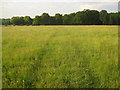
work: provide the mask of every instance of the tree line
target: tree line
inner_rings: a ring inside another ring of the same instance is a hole
[[[19,17],[20,16],[13,17],[9,19],[2,19],[2,25],[120,25],[120,12],[114,13],[109,13],[105,10],[101,10],[100,12],[96,10],[92,10],[86,9],[85,10],[76,12],[76,13],[65,14],[65,15],[60,14],[58,13],[54,15],[56,16],[51,16],[47,13],[44,13],[41,15],[40,16],[38,15],[33,18],[29,17],[31,16]]]

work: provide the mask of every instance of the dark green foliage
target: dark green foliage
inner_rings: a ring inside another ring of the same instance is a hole
[[[34,20],[33,18],[33,23],[31,24],[36,25],[40,25],[41,18],[39,17],[41,16],[35,16]]]
[[[70,25],[75,24],[74,22],[74,18],[76,14],[74,13],[73,13],[69,14],[69,16],[70,20],[69,18],[69,24],[72,24]]]
[[[97,25],[102,24],[102,22],[99,17],[100,17],[100,15],[98,11],[96,10],[91,10],[91,14],[92,20],[91,18],[92,24]]]
[[[120,24],[120,12],[118,12],[118,24]]]
[[[110,19],[109,24],[112,25],[118,25],[118,13],[110,13]]]
[[[52,25],[56,25],[55,17],[53,16],[51,16],[50,19],[50,24]]]
[[[0,25],[2,25],[2,19],[0,19]]]
[[[119,11],[118,13],[109,13],[105,10],[101,10],[100,12],[96,10],[94,10],[84,9],[83,11],[79,11],[75,13],[66,14],[64,15],[58,13],[54,15],[56,16],[51,16],[47,13],[44,13],[40,16],[36,15],[38,16],[34,16],[36,17],[32,19],[30,16],[20,17],[13,17],[10,19],[2,19],[2,24],[5,25],[116,25],[120,24],[120,15]]]
[[[92,11],[88,10],[84,10],[81,16],[81,20],[82,24],[88,24],[86,25],[92,24],[93,20],[95,17],[93,19]]]
[[[101,21],[99,19],[99,12],[95,10],[90,10],[88,9],[81,12],[78,12],[78,20],[80,20],[76,22],[79,24],[92,25],[97,25],[101,23]]]
[[[48,13],[43,13],[41,16],[41,24],[44,25],[49,25],[50,23],[50,17]]]
[[[56,14],[55,15],[55,21],[56,23],[54,24],[58,25],[62,25],[63,24],[62,15],[58,13]]]
[[[70,13],[72,14],[65,14],[63,17],[63,24],[66,25],[72,25],[76,23],[74,23],[75,13]]]
[[[81,18],[82,24],[92,25],[96,25],[101,23],[99,19],[99,12],[95,10],[84,10],[82,15]]]
[[[10,21],[10,19],[3,19],[1,20],[3,25],[7,25],[6,26],[11,24]],[[1,22],[0,21],[0,23],[1,23]]]
[[[65,14],[63,17],[63,24],[65,25],[69,25],[69,19],[70,19],[69,15]]]
[[[84,12],[79,12],[81,11],[77,12],[74,18],[74,24],[79,25],[81,25],[82,24],[81,17],[83,13]]]
[[[32,18],[31,20],[30,16],[26,16],[25,15],[24,20],[25,25],[31,25],[32,23]]]
[[[10,20],[10,22],[14,25],[24,25],[24,17],[12,17]]]
[[[109,15],[106,10],[102,10],[100,13],[100,19],[104,25],[109,24]],[[117,17],[117,16],[116,15],[116,17]]]

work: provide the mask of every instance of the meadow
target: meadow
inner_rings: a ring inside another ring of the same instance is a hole
[[[2,78],[3,88],[117,88],[118,86],[118,26],[97,26],[93,25],[89,26],[85,25],[86,26],[3,26],[2,29]]]

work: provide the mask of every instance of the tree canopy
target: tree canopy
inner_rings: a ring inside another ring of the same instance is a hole
[[[101,10],[101,11],[94,10],[84,9],[83,11],[79,11],[75,13],[72,13],[63,15],[59,13],[56,13],[55,16],[51,16],[47,13],[43,13],[42,15],[38,15],[33,18],[31,18],[30,16],[20,17],[20,16],[9,18],[11,19],[2,19],[2,24],[5,25],[119,25],[120,23],[120,12],[114,13],[109,13],[105,10]]]

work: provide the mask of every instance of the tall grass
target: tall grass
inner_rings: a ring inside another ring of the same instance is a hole
[[[3,47],[2,49],[3,57],[2,55],[3,65],[2,64],[3,71],[2,69],[3,75],[3,88],[117,88],[118,86],[118,33],[117,26],[9,26],[5,27],[4,25],[2,33],[3,37],[2,42]]]

